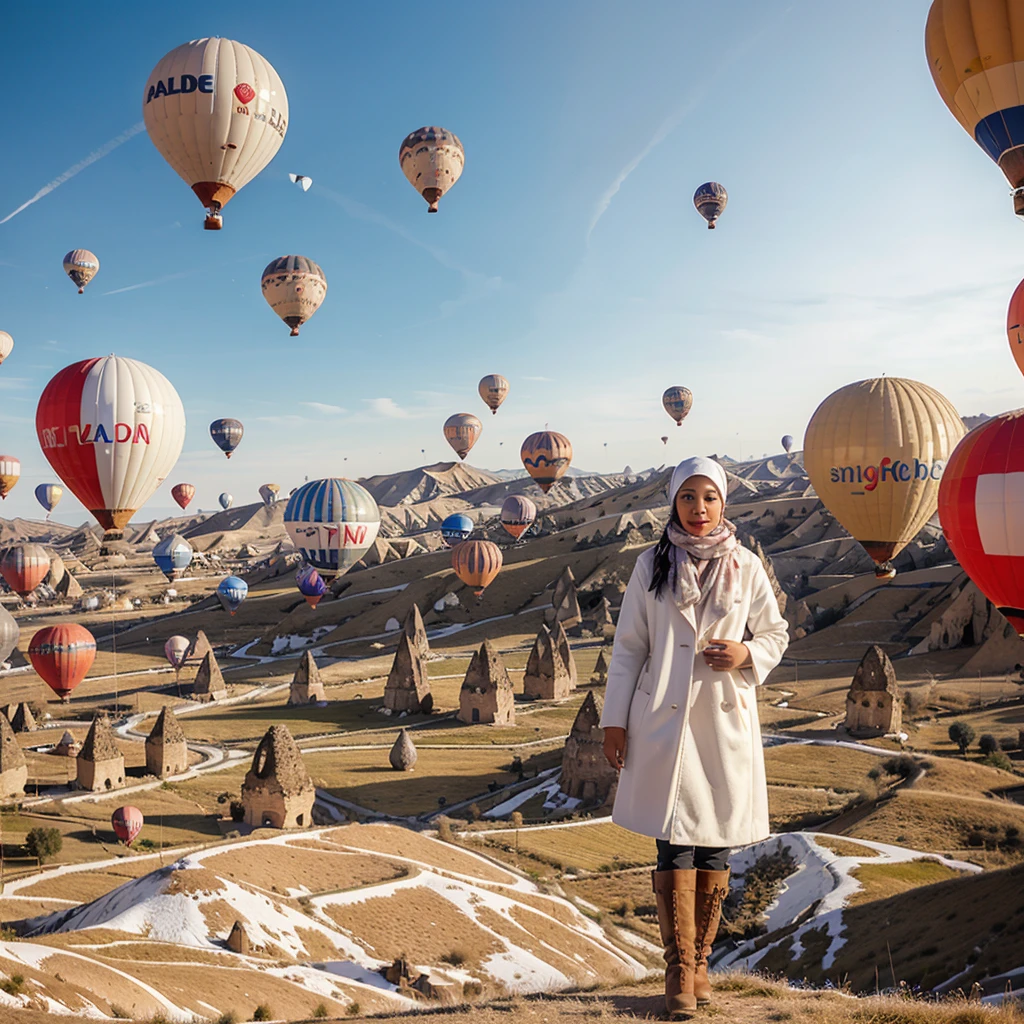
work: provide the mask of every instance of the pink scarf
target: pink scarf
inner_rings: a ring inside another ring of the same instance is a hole
[[[738,544],[735,525],[725,519],[710,535],[699,537],[688,533],[680,526],[670,520],[666,531],[672,544],[672,567],[669,580],[675,601],[680,610],[704,603],[705,622],[712,623],[724,617],[741,598],[740,563],[735,554]],[[698,575],[696,560],[711,562],[702,584]]]

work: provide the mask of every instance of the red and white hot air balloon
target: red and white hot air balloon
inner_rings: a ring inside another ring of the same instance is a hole
[[[116,809],[111,816],[111,822],[113,830],[119,841],[129,848],[140,833],[144,823],[144,817],[141,811],[136,806],[126,805]]]
[[[59,696],[62,702],[67,702],[69,695],[85,677],[94,662],[96,654],[96,642],[92,634],[85,628],[75,623],[46,627],[38,631],[30,642],[28,653],[34,669],[47,685]]]
[[[26,597],[34,591],[50,571],[51,559],[45,548],[41,545],[33,543],[14,545],[6,551],[0,559],[0,573],[13,591],[22,597]]]
[[[940,482],[938,498],[938,514],[947,543],[962,567],[982,592],[1008,620],[1019,635],[1024,636],[1024,408],[992,418],[968,433],[952,452]]]
[[[174,635],[165,642],[164,649],[165,657],[170,665],[177,673],[183,665],[191,645],[189,639],[180,635]]]
[[[165,376],[145,363],[113,355],[81,361],[60,371],[45,387],[36,411],[36,431],[44,454],[58,476],[104,528],[108,539],[120,539],[124,527],[167,477],[179,457],[185,438],[185,416],[180,397]]]
[[[172,497],[179,506],[184,510],[194,497],[196,489],[195,486],[189,483],[179,483],[172,488],[171,493]]]

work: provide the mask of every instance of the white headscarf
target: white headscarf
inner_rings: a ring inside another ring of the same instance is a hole
[[[725,470],[718,462],[706,457],[694,457],[685,460],[678,464],[672,475],[669,491],[669,500],[673,504],[679,490],[688,479],[696,475],[704,476],[712,480],[718,490],[723,503],[727,500],[728,482]]]

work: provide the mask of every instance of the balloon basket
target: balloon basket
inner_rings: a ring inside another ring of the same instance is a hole
[[[221,230],[223,227],[223,217],[219,214],[209,214],[204,221],[204,230],[210,231],[213,230]]]
[[[888,562],[876,565],[875,571],[875,575],[877,579],[884,580],[890,580],[896,577],[898,571]]]

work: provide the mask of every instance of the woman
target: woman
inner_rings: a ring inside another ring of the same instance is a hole
[[[760,558],[737,542],[734,526],[723,517],[728,478],[720,465],[709,458],[691,458],[679,464],[671,480],[672,515],[658,544],[638,557],[620,610],[602,717],[605,755],[620,773],[612,819],[625,828],[657,839],[657,867],[652,876],[666,963],[666,1005],[670,1018],[710,1002],[707,962],[719,923],[721,903],[728,892],[728,849],[760,841],[769,835],[767,791],[755,689],[779,662],[788,644],[787,626]]]

